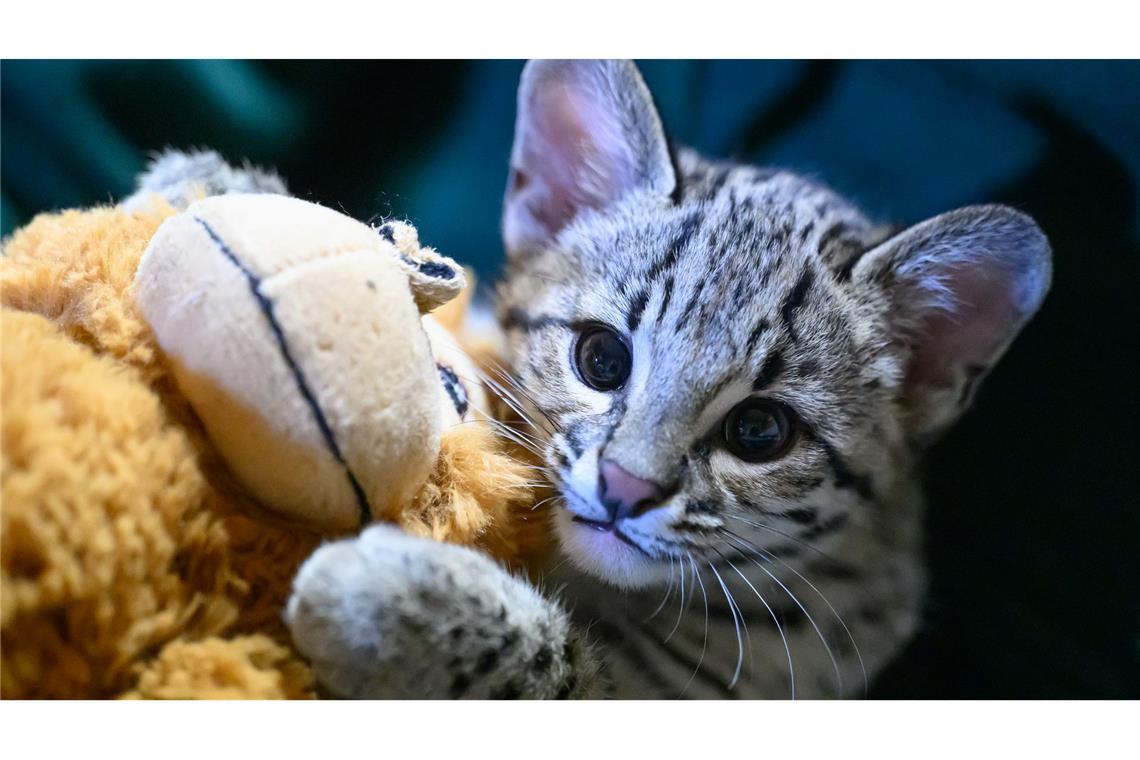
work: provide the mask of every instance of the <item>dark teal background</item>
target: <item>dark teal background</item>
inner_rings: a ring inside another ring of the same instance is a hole
[[[840,62],[651,61],[640,63],[672,136],[709,153],[794,168],[822,177],[885,221],[912,222],[959,205],[989,201],[1007,202],[1036,216],[1055,247],[1055,281],[1046,305],[980,394],[976,407],[932,456],[928,472],[930,553],[934,587],[922,633],[872,691],[882,697],[1140,697],[1140,489],[1135,438],[1140,208],[1140,66],[1135,62]],[[165,146],[216,148],[229,157],[277,167],[295,193],[365,219],[387,214],[411,219],[425,241],[492,277],[502,261],[497,226],[511,137],[519,62],[4,61],[0,70],[0,217],[5,235],[38,211],[115,200],[129,191],[149,152]]]

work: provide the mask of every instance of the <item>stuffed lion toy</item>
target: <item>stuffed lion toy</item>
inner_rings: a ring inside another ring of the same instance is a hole
[[[326,208],[287,196],[275,175],[231,169],[215,156],[170,154],[145,175],[140,192],[121,205],[41,215],[5,242],[0,270],[2,293],[2,631],[2,698],[306,698],[322,690],[286,627],[286,605],[298,567],[326,540],[354,535],[370,521],[392,522],[409,535],[477,547],[501,561],[517,567],[542,546],[541,523],[530,510],[539,497],[522,449],[491,419],[502,411],[481,381],[480,353],[463,351],[464,273],[454,262],[420,245],[412,227],[392,222],[373,228]]]

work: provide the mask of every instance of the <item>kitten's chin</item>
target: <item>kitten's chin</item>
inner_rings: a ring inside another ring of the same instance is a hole
[[[574,565],[583,572],[623,589],[638,589],[665,583],[668,578],[668,567],[627,543],[612,531],[603,531],[573,521],[571,515],[565,510],[558,510],[555,519],[556,532],[563,550]]]

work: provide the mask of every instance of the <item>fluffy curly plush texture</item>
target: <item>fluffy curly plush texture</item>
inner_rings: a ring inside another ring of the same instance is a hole
[[[243,494],[209,443],[187,402],[180,396],[147,327],[133,306],[130,288],[140,256],[158,225],[176,210],[160,202],[144,213],[107,208],[42,215],[7,240],[0,260],[2,452],[2,511],[0,515],[0,695],[4,698],[56,697],[215,698],[290,698],[315,696],[310,670],[293,649],[280,617],[297,567],[327,537],[278,518]],[[537,520],[529,520],[535,499],[526,465],[484,425],[460,425],[444,434],[440,457],[427,485],[395,521],[409,533],[482,547],[505,562],[517,561],[542,541]]]

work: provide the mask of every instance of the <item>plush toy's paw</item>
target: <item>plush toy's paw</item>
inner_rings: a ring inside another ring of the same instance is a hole
[[[297,647],[311,662],[320,684],[335,696],[363,698],[536,698],[588,696],[598,687],[597,666],[558,605],[544,598],[529,584],[509,574],[487,557],[468,548],[412,537],[391,526],[379,525],[366,530],[357,538],[327,544],[316,552],[299,571],[285,616]]]
[[[289,194],[284,181],[274,173],[251,165],[247,161],[242,167],[232,167],[215,151],[199,151],[185,152],[169,149],[153,157],[146,171],[139,176],[137,191],[122,202],[123,209],[131,213],[145,209],[157,195],[180,211],[197,199],[233,192],[254,193]]]

